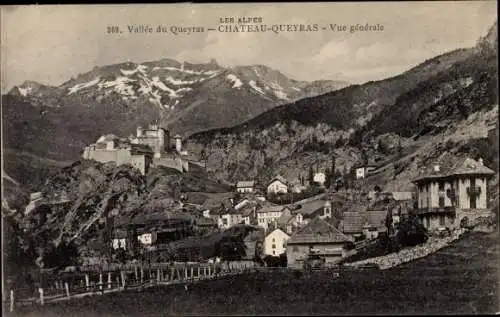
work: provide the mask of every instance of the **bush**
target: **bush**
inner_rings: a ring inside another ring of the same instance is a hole
[[[287,267],[287,258],[285,253],[282,254],[278,256],[274,256],[268,255],[264,257],[264,261],[268,267]]]
[[[421,224],[420,224],[415,216],[412,216],[402,223],[400,224],[398,232],[396,236],[398,243],[402,246],[415,246],[426,242],[428,238],[427,231],[425,227]]]

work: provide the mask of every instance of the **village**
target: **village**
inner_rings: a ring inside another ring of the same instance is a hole
[[[217,195],[202,203],[191,203],[187,194],[182,197],[176,209],[145,216],[140,214],[132,219],[122,219],[109,214],[105,220],[108,234],[103,237],[108,247],[108,261],[122,262],[133,261],[161,262],[180,261],[220,261],[221,259],[257,261],[265,266],[286,266],[292,268],[302,268],[311,257],[320,258],[325,267],[338,265],[346,258],[354,255],[366,245],[377,241],[381,237],[392,238],[405,223],[414,218],[426,230],[428,235],[441,235],[465,228],[475,221],[489,216],[487,181],[495,172],[483,165],[482,159],[467,158],[458,163],[448,165],[444,162],[430,166],[417,178],[413,180],[414,187],[412,191],[383,192],[378,185],[365,191],[349,189],[345,186],[346,176],[335,170],[335,159],[332,160],[332,170],[309,172],[309,178],[295,185],[280,174],[262,184],[254,180],[241,180],[233,185],[233,192]],[[180,136],[170,137],[169,131],[153,123],[146,130],[138,126],[136,135],[123,140],[113,135],[102,136],[97,142],[84,148],[83,159],[132,165],[145,175],[152,166],[166,166],[182,172],[188,172],[189,163],[204,167],[183,149]],[[64,196],[49,201],[39,193],[33,193],[24,214],[45,214],[39,210],[49,207],[68,208],[70,201]],[[377,166],[354,163],[351,172],[353,182],[361,182],[376,171]],[[102,255],[85,259],[85,265],[102,265]],[[43,223],[45,219],[30,217],[31,221]]]

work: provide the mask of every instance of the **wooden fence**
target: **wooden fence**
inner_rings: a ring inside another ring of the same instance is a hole
[[[241,262],[233,262],[209,263],[188,263],[183,265],[179,263],[172,264],[168,263],[137,264],[79,267],[76,272],[61,272],[44,276],[39,284],[33,289],[12,289],[7,300],[7,306],[11,312],[20,306],[37,304],[42,305],[49,303],[92,295],[98,295],[127,290],[140,290],[157,285],[169,285],[193,283],[203,280],[220,278],[224,276],[240,274],[255,269],[255,264],[249,261]]]

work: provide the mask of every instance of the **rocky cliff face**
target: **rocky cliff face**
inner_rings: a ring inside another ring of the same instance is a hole
[[[474,48],[454,51],[429,60],[398,76],[385,80],[347,88],[316,97],[304,99],[288,105],[275,108],[245,123],[229,129],[220,129],[192,135],[189,140],[188,148],[207,157],[208,167],[219,177],[235,181],[244,178],[255,178],[267,181],[274,173],[281,173],[291,180],[298,181],[298,174],[306,175],[310,167],[322,169],[329,167],[332,155],[337,157],[337,169],[341,170],[367,158],[378,167],[377,174],[367,180],[367,186],[379,185],[388,189],[411,189],[411,180],[422,166],[437,158],[440,153],[447,152],[457,156],[463,155],[482,156],[490,167],[496,168],[498,151],[491,136],[497,123],[498,106],[496,50],[488,43],[497,42],[493,29]]]

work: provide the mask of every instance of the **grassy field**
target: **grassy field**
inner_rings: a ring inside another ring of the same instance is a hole
[[[202,282],[192,286],[186,291],[182,286],[151,289],[142,293],[118,293],[111,295],[90,297],[38,307],[18,309],[15,316],[154,316],[181,315],[327,315],[394,314],[418,314],[445,313],[464,314],[493,313],[498,311],[498,260],[499,254],[498,233],[490,234],[474,233],[426,258],[385,271],[346,272],[341,278],[333,279],[325,272],[315,273],[310,278],[296,277],[290,273],[261,273],[243,276],[228,277],[223,280]]]

